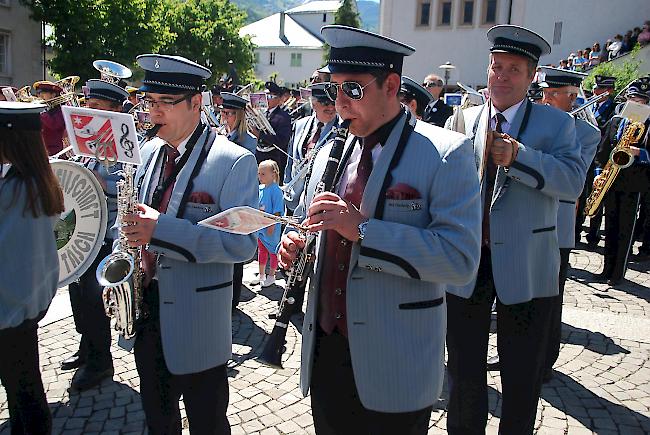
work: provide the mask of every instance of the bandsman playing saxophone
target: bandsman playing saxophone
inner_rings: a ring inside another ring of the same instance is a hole
[[[196,226],[197,222],[223,210],[237,206],[258,206],[257,163],[252,154],[201,123],[202,85],[211,74],[208,69],[182,57],[147,54],[136,59],[145,72],[141,89],[153,123],[160,126],[157,137],[142,148],[143,162],[136,175],[136,185],[140,185],[140,214],[129,215],[124,219],[128,226],[123,230],[132,246],[148,246],[143,253],[144,284],[143,301],[146,315],[135,338],[135,360],[140,379],[140,391],[149,434],[181,433],[179,398],[183,396],[191,433],[230,434],[230,427],[226,416],[229,394],[226,364],[232,354],[232,333],[231,316],[233,264],[250,259],[255,251],[256,236],[240,236]]]
[[[650,190],[650,160],[647,153],[650,148],[648,127],[650,126],[650,120],[644,120],[645,131],[640,141],[635,144],[630,144],[630,151],[635,159],[630,167],[622,169],[603,200],[605,220],[605,241],[604,264],[603,270],[597,277],[600,281],[605,281],[611,286],[615,286],[621,283],[627,270],[628,258],[631,252],[637,211],[641,193],[647,194]],[[610,153],[617,145],[623,132],[622,124],[627,121],[619,116],[613,116],[605,127],[604,133],[595,158],[596,166],[603,169],[610,158]],[[650,99],[650,86],[647,80],[633,82],[626,91],[626,100],[647,105]]]

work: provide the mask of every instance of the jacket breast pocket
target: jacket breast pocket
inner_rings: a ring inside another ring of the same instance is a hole
[[[207,218],[217,213],[218,211],[216,204],[212,203],[196,203],[188,202],[185,207],[183,218],[195,223]]]
[[[398,200],[394,199],[387,199],[384,206],[384,220],[416,226],[426,226],[428,223],[428,206],[423,199]]]

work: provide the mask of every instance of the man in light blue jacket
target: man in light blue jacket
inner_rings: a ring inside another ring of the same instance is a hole
[[[532,103],[525,98],[540,56],[550,53],[550,45],[539,35],[519,26],[502,25],[493,27],[487,35],[492,45],[488,70],[488,86],[490,98],[487,103],[464,110],[465,130],[473,139],[476,163],[482,187],[483,215],[481,259],[477,275],[468,285],[448,286],[448,327],[447,336],[450,395],[447,428],[450,435],[484,433],[488,409],[486,366],[491,307],[496,297],[498,318],[497,342],[501,365],[503,404],[499,432],[506,434],[532,433],[540,390],[549,332],[553,297],[558,295],[559,253],[557,231],[558,197],[578,197],[584,181],[584,172],[575,130],[575,120],[569,115],[551,107]]]

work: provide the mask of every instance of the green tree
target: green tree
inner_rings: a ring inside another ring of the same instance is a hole
[[[183,56],[188,58],[210,69],[213,74],[210,80],[210,84],[218,81],[221,76],[229,71],[228,61],[233,60],[241,83],[245,83],[253,76],[252,67],[254,60],[253,45],[249,37],[239,37],[239,29],[245,25],[246,14],[228,0],[168,0],[170,5],[168,17],[169,31],[177,36],[165,45],[161,52]]]
[[[624,60],[606,62],[598,65],[589,71],[589,76],[585,78],[583,85],[585,89],[592,89],[595,82],[595,76],[600,75],[611,76],[616,78],[614,94],[613,97],[624,89],[628,84],[642,75],[639,69],[641,63],[637,58],[637,54],[641,47],[637,44],[630,54],[626,56],[629,58]]]
[[[106,59],[121,63],[133,69],[136,56],[143,53],[156,52],[158,48],[174,37],[169,32],[165,23],[166,5],[162,0],[20,0],[32,11],[32,18],[38,21],[44,21],[53,27],[52,43],[55,55],[49,66],[54,73],[61,77],[77,74],[84,81],[89,78],[98,78],[99,74],[92,66],[93,60]]]
[[[357,28],[361,28],[361,23],[359,15],[356,9],[353,5],[351,0],[344,0],[343,2],[335,14],[334,24],[347,26]],[[323,64],[326,64],[329,54],[330,48],[328,44],[323,44]]]
[[[356,9],[353,5],[351,0],[344,0],[339,8],[336,13],[334,23],[351,27],[358,28],[361,26],[360,18],[358,13]]]

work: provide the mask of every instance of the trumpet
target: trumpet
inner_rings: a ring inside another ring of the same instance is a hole
[[[274,135],[276,134],[273,128],[266,117],[256,108],[247,103],[245,113],[245,117],[247,124],[249,128],[253,128],[263,133]]]

